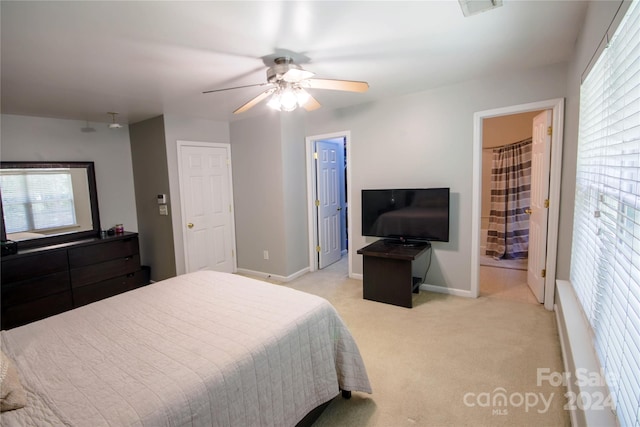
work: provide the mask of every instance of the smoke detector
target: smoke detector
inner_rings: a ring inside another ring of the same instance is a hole
[[[458,0],[460,4],[463,13],[465,17],[473,15],[493,9],[499,7],[503,5],[503,0]]]
[[[116,112],[108,112],[107,114],[111,115],[112,117],[112,123],[109,124],[109,128],[112,129],[117,129],[122,128],[122,125],[116,122],[116,117],[118,113]]]

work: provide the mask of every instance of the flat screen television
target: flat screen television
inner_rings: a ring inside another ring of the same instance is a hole
[[[432,241],[449,242],[450,188],[416,188],[414,189],[362,189],[362,235],[384,238],[401,243]]]

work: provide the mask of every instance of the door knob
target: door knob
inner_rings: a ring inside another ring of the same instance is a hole
[[[532,213],[532,210],[530,209],[525,209],[525,213],[529,215],[533,214]]]
[[[338,206],[337,211],[341,211],[342,209],[343,208],[339,207]]]
[[[188,223],[187,226],[189,229],[193,228],[194,224],[192,223]]]

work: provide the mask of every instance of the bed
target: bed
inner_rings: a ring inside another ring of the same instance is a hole
[[[81,426],[294,426],[313,410],[339,395],[340,390],[372,393],[364,364],[354,339],[331,304],[319,297],[287,288],[232,274],[202,271],[169,279],[1,333],[2,350],[15,366],[26,395],[26,404],[23,408],[2,412],[0,422],[4,426],[50,425]]]

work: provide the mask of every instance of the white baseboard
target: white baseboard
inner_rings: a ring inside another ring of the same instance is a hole
[[[420,284],[420,290],[428,291],[432,292],[441,293],[457,296],[473,298],[471,291],[462,290],[427,284]],[[359,273],[353,273],[348,277],[359,280],[363,280],[363,274]]]
[[[448,288],[440,286],[433,285],[427,284],[420,284],[420,290],[446,294],[470,298],[473,298],[471,291],[456,289]]]
[[[258,277],[275,280],[284,283],[289,282],[302,276],[310,271],[310,267],[306,267],[288,276],[284,276],[278,275],[246,269],[240,268],[237,269],[237,273],[239,273]]]
[[[570,282],[562,280],[556,280],[556,287],[557,296],[554,308],[556,316],[565,372],[568,400],[566,409],[570,410],[571,425],[576,426],[618,426],[616,415],[609,408],[580,408],[574,397],[584,394],[590,397],[610,396],[607,385],[592,385],[590,381],[584,381],[584,377],[605,379],[593,344],[593,338],[590,326],[583,312],[576,295]],[[579,377],[578,372],[583,372]]]

